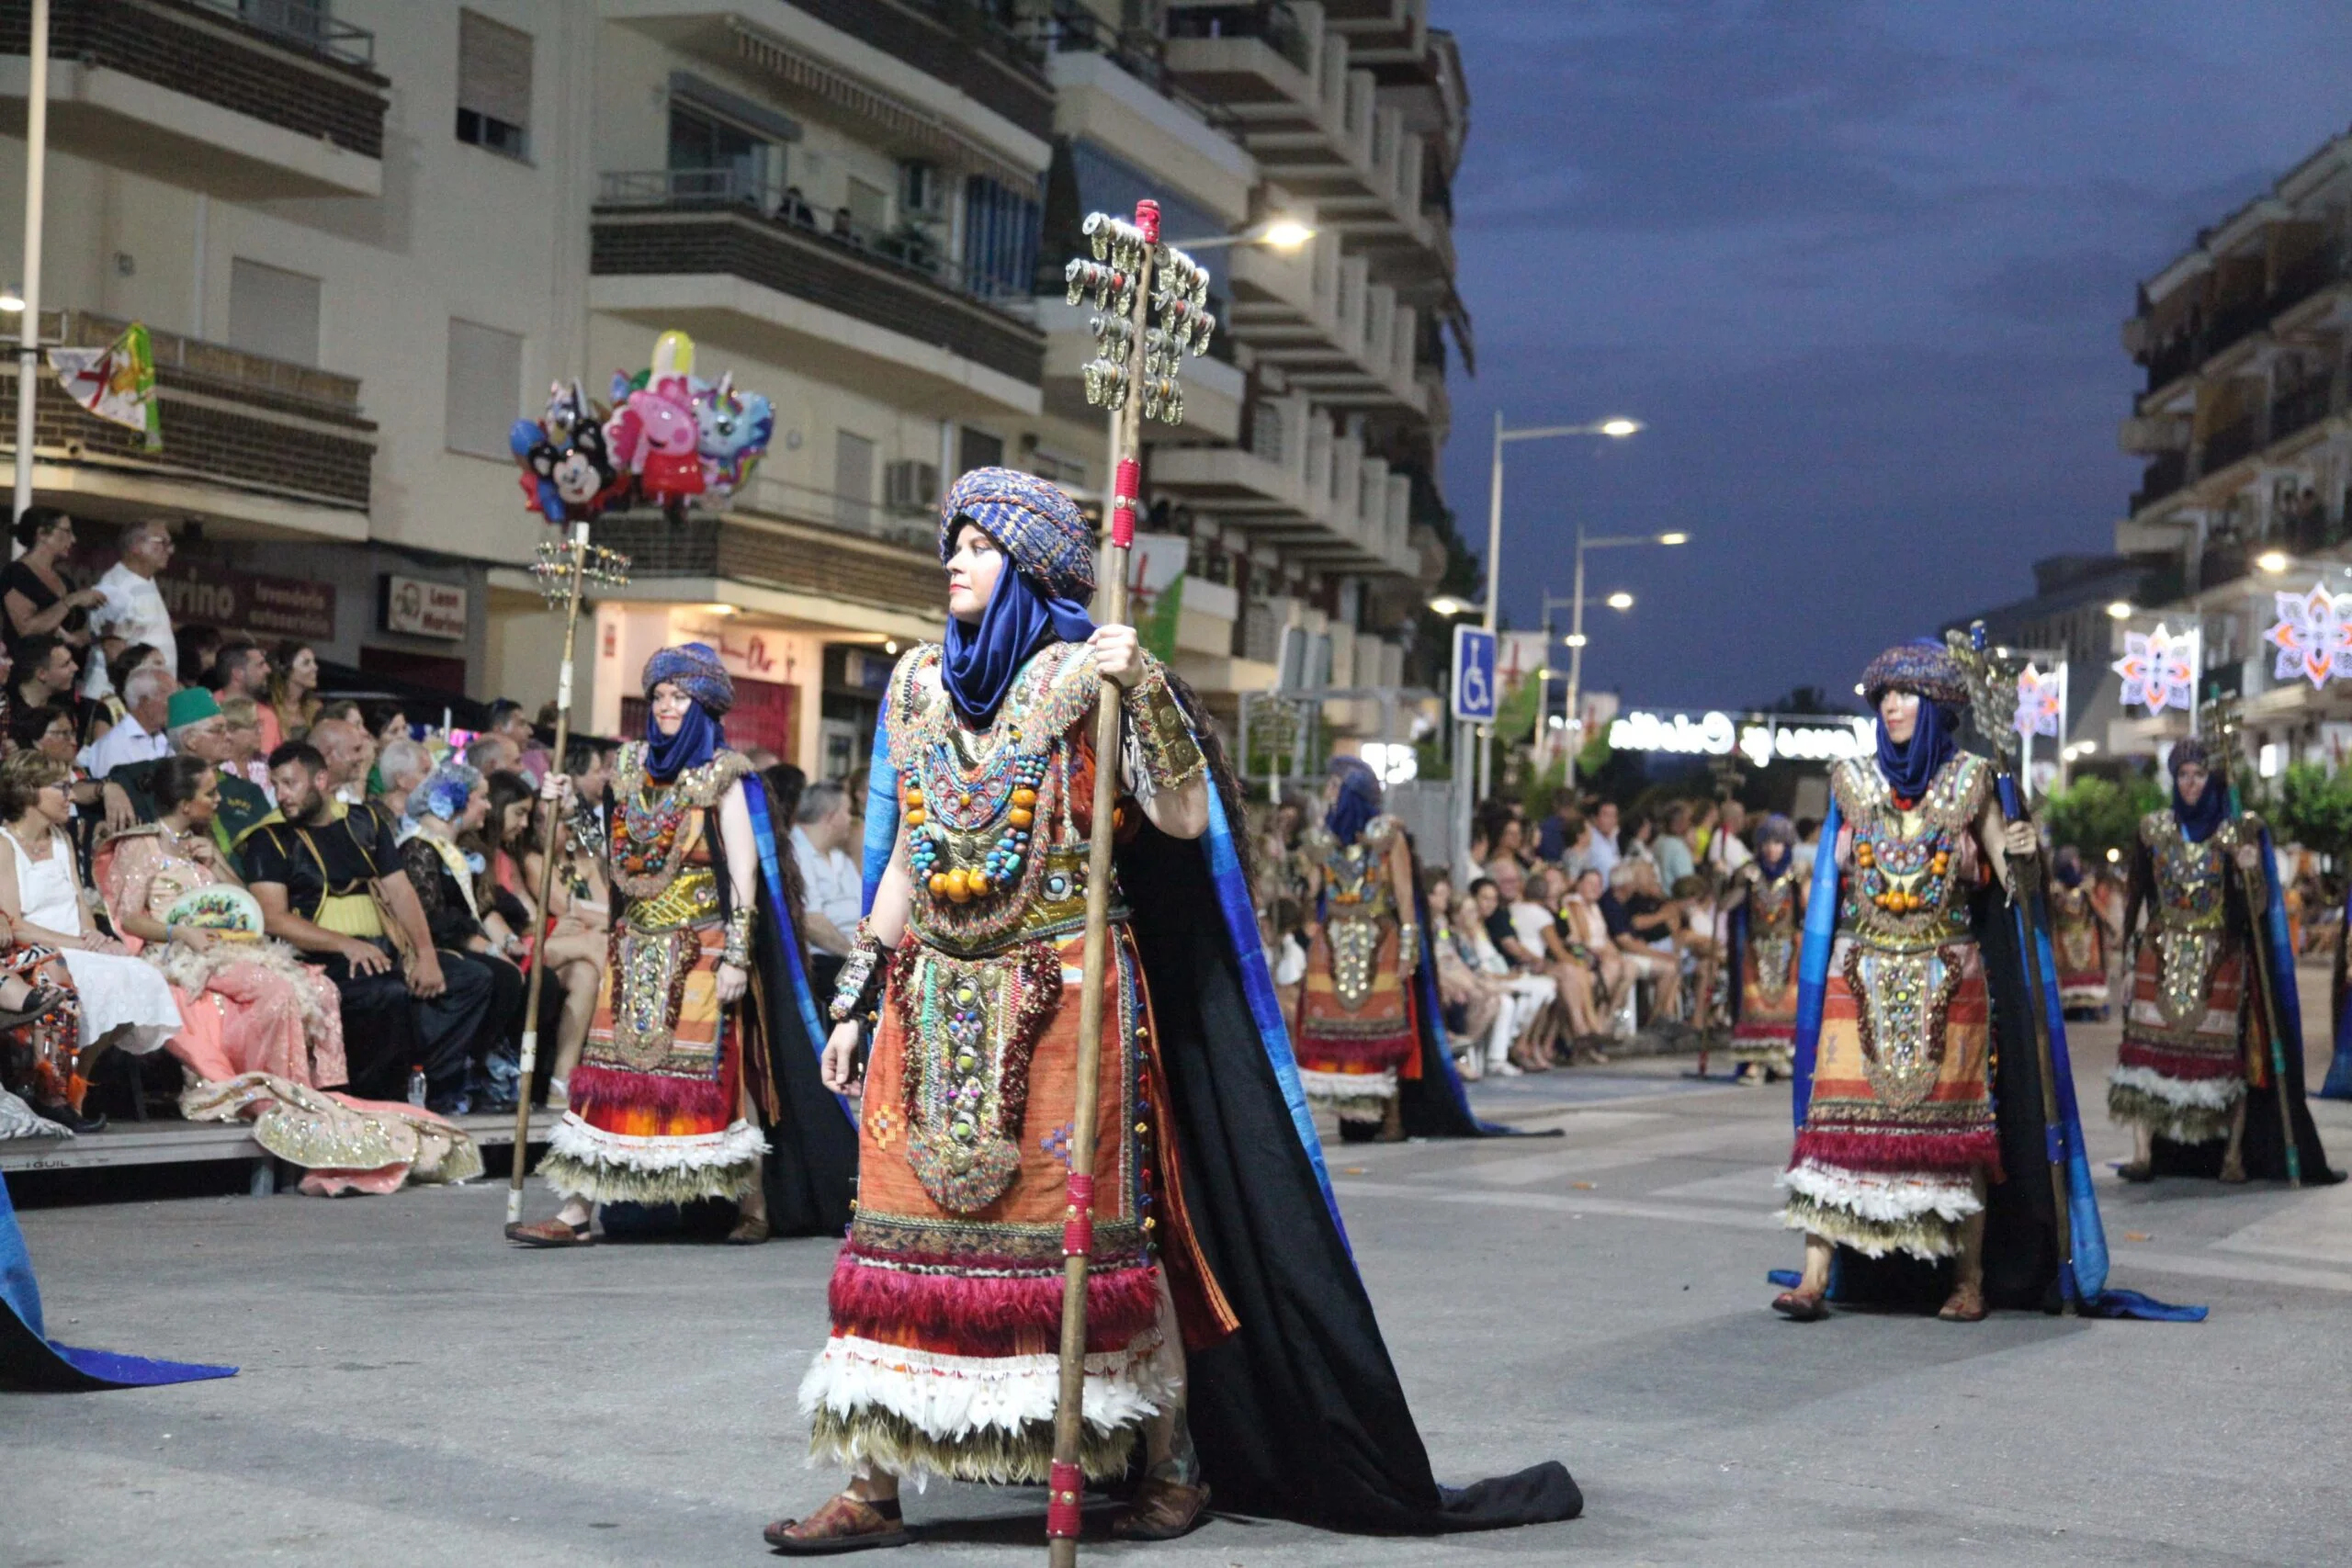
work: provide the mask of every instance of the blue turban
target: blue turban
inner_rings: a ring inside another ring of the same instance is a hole
[[[950,617],[944,641],[942,682],[957,711],[968,723],[990,724],[1020,668],[1050,640],[1084,641],[1095,629],[1082,604],[1094,589],[1092,536],[1076,504],[1057,485],[1007,468],[980,468],[967,474],[952,489],[943,508],[940,541],[942,563],[953,557],[956,531],[964,522],[977,525],[1001,548],[1007,563],[976,626]]]
[[[650,704],[646,717],[647,771],[656,780],[671,780],[686,770],[705,764],[728,743],[721,719],[732,705],[734,687],[715,649],[698,642],[660,649],[649,660],[643,673],[643,689]],[[650,709],[650,700],[657,685],[672,682],[693,700],[675,735],[663,735]]]
[[[1372,768],[1359,758],[1343,754],[1330,759],[1329,776],[1339,784],[1338,794],[1327,814],[1324,824],[1342,846],[1354,843],[1364,826],[1379,814],[1383,802],[1383,787]]]

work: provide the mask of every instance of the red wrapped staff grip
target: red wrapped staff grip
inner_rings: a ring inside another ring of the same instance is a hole
[[[1160,232],[1160,209],[1156,200],[1147,198],[1137,201],[1134,220],[1148,243],[1158,243]]]
[[[1080,1533],[1082,1515],[1081,1503],[1083,1482],[1080,1468],[1076,1463],[1056,1461],[1050,1465],[1048,1506],[1046,1528],[1049,1539],[1077,1539]]]
[[[1064,1248],[1065,1256],[1091,1256],[1092,1236],[1092,1207],[1094,1182],[1092,1176],[1073,1173],[1068,1179],[1069,1211],[1066,1216]]]
[[[1130,457],[1120,460],[1115,475],[1111,535],[1111,541],[1116,547],[1132,548],[1140,488],[1140,465],[1137,459]]]

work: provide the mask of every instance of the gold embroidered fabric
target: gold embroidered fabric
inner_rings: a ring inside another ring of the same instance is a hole
[[[1983,758],[1962,752],[1939,768],[1923,798],[1907,808],[1898,805],[1873,759],[1849,759],[1835,764],[1830,779],[1842,816],[1851,833],[1851,864],[1845,881],[1839,928],[1864,942],[1889,950],[1922,952],[1957,942],[1973,942],[1967,888],[1961,884],[1967,855],[1963,846],[1984,812],[1991,789],[1991,771]]]

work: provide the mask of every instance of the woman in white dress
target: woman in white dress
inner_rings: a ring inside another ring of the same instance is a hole
[[[0,910],[12,934],[5,968],[18,971],[22,955],[33,955],[41,980],[57,985],[60,964],[78,998],[78,1023],[72,1039],[54,1042],[62,1060],[54,1068],[79,1090],[98,1054],[110,1047],[142,1055],[159,1048],[184,1025],[169,984],[158,969],[130,955],[125,946],[98,931],[84,897],[74,848],[64,827],[72,817],[69,768],[43,753],[25,750],[0,761]]]

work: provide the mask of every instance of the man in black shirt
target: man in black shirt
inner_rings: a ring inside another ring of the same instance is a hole
[[[352,1091],[364,1097],[399,1100],[413,1066],[425,1072],[428,1107],[443,1112],[462,1109],[469,1057],[487,1023],[492,999],[490,976],[475,967],[446,976],[418,900],[389,828],[379,815],[334,801],[324,758],[306,743],[289,741],[268,758],[280,818],[257,825],[241,845],[250,889],[264,909],[266,934],[286,942],[322,967],[340,991]]]
[[[1609,889],[1599,905],[1611,938],[1632,976],[1655,983],[1655,1014],[1660,1020],[1672,1020],[1679,1014],[1681,985],[1679,953],[1673,943],[1673,931],[1684,906],[1657,893],[1654,865],[1641,860],[1622,861],[1610,875]]]

